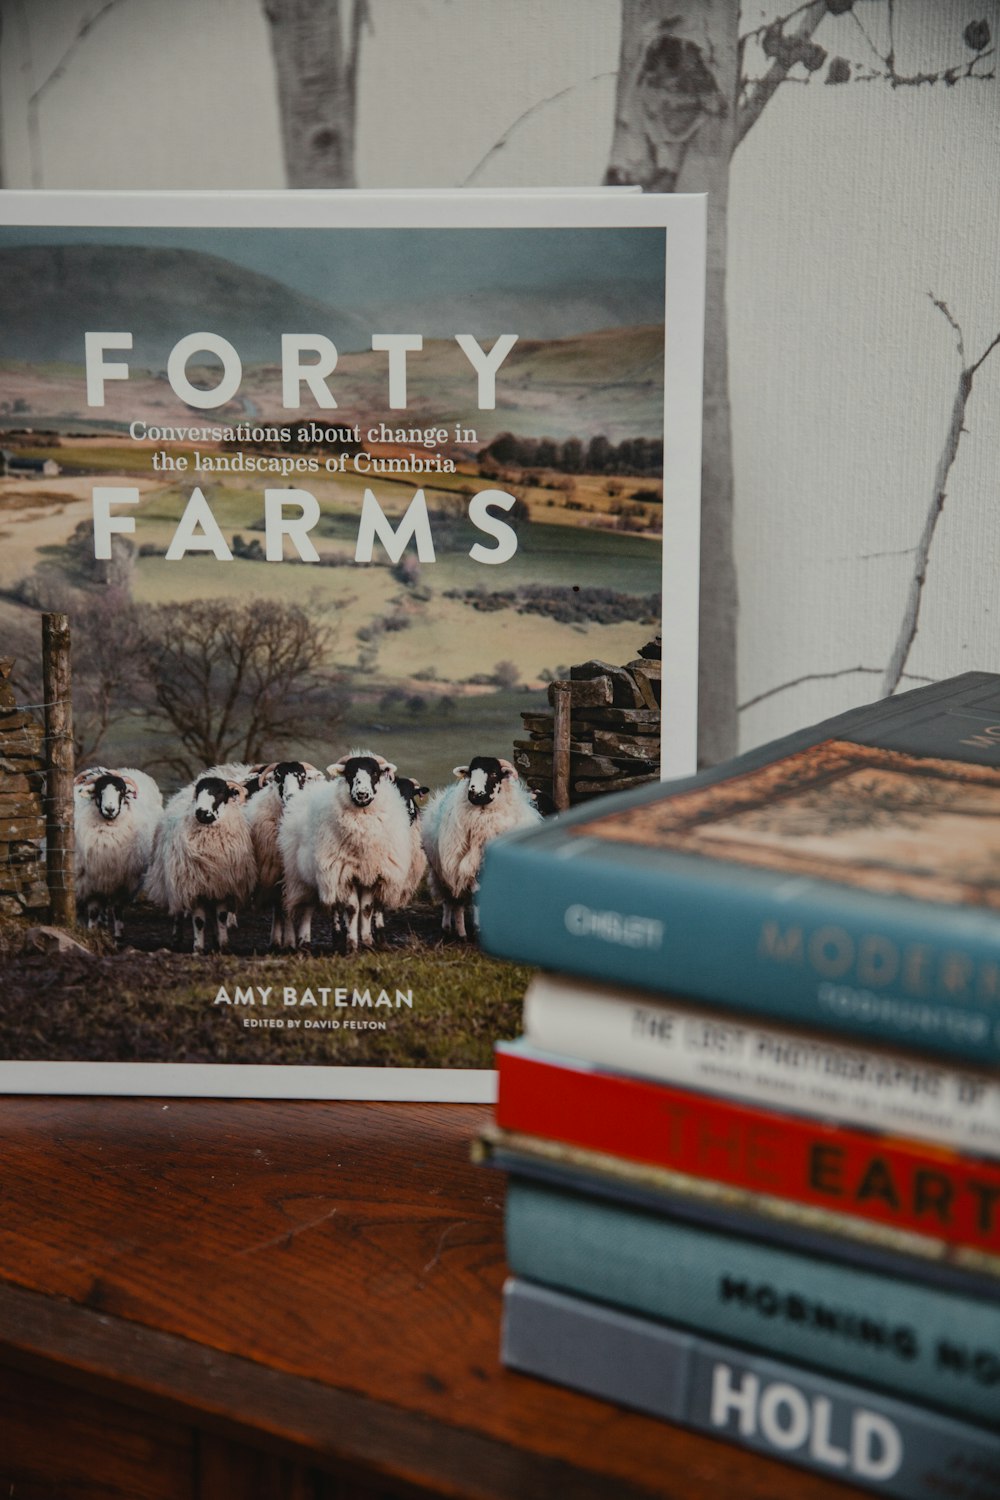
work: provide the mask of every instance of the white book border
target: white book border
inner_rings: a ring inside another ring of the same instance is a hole
[[[646,227],[666,229],[664,389],[663,701],[670,706],[661,723],[661,776],[692,774],[696,766],[697,652],[706,204],[705,195],[662,195],[598,188],[573,190],[460,190],[191,192],[187,191],[133,192],[10,191],[0,194],[0,224],[51,226],[330,228],[498,228]],[[0,1061],[0,1092],[273,1098],[419,1100],[485,1103],[496,1098],[494,1070],[395,1068],[289,1065],[27,1062]]]
[[[11,1094],[55,1093],[73,1095],[176,1097],[260,1098],[296,1100],[428,1101],[487,1104],[495,1102],[497,1074],[492,1070],[320,1065],[201,1064],[58,1062],[0,1062],[0,1092]]]

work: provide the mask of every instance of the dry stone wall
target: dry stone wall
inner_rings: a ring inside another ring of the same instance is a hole
[[[609,792],[628,789],[659,779],[661,714],[661,641],[659,636],[640,648],[637,658],[623,667],[595,660],[571,668],[569,683],[568,803],[572,805]],[[524,781],[537,795],[543,807],[554,796],[553,777],[557,759],[555,712],[524,712],[521,716],[528,737],[514,742],[514,761]],[[551,703],[567,685],[553,683],[549,695]]]
[[[43,800],[45,777],[44,724],[29,711],[18,706],[9,679],[14,663],[8,658],[0,660],[0,916],[43,913],[48,907],[45,862],[45,822]]]

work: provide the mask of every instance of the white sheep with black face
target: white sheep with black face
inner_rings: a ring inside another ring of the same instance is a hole
[[[310,945],[312,917],[318,905],[343,918],[348,953],[372,944],[375,910],[394,910],[406,900],[412,859],[409,813],[394,784],[396,767],[371,751],[355,750],[327,768],[331,781],[309,783],[285,810],[278,836],[284,871],[285,934],[299,946]]]
[[[406,807],[410,826],[410,857],[409,874],[406,891],[401,904],[408,905],[414,898],[426,872],[427,862],[422,840],[422,809],[418,803],[429,795],[430,788],[420,784],[411,778],[397,776],[395,782],[396,788]]]
[[[271,947],[282,947],[286,941],[282,890],[283,865],[278,842],[278,833],[285,810],[294,798],[309,784],[324,780],[324,773],[309,763],[298,761],[282,761],[255,769],[254,779],[260,788],[251,794],[245,806],[245,814],[250,828],[257,864],[256,905],[272,907]],[[294,932],[288,931],[287,940],[289,946],[294,945]]]
[[[421,813],[420,800],[428,795],[430,789],[407,777],[402,777],[397,774],[395,778],[395,786],[406,807],[410,823],[410,857],[409,874],[405,889],[400,895],[399,906],[407,906],[414,899],[426,872],[427,863],[422,844],[420,821]],[[372,923],[375,930],[383,930],[385,923],[384,912],[377,904],[373,910]],[[334,912],[333,923],[335,931],[339,931],[343,924],[343,915],[339,910]]]
[[[190,912],[194,928],[193,951],[200,952],[217,947],[222,952],[228,947],[229,914],[248,904],[256,887],[257,869],[251,833],[244,811],[247,793],[244,784],[205,774],[176,793],[165,808],[156,835],[146,886],[147,895],[179,921]]]
[[[226,781],[237,782],[245,787],[248,799],[253,796],[261,789],[263,774],[269,767],[264,763],[255,763],[232,761],[214,765],[199,772],[199,777],[216,777]]]
[[[262,788],[264,771],[268,769],[267,764],[236,761],[216,764],[199,772],[195,780],[204,777],[216,777],[228,782],[234,782],[244,787],[247,800],[244,806],[249,807],[250,801]],[[175,940],[180,942],[185,918],[190,913],[186,913],[175,919]],[[227,925],[231,928],[238,926],[238,912],[233,908],[226,912]]]
[[[111,769],[101,766],[78,773],[74,783],[75,879],[76,896],[90,930],[105,925],[117,940],[124,934],[123,910],[138,893],[150,861],[154,838],[163,810],[162,793],[153,778],[135,768]]]
[[[428,883],[434,898],[442,902],[442,930],[464,938],[467,933],[466,915],[474,915],[474,901],[485,844],[504,832],[542,821],[512,762],[489,756],[475,756],[468,764],[454,768],[455,783],[435,793],[422,814],[422,838],[428,864]]]

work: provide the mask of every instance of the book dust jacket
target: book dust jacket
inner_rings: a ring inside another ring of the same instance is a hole
[[[583,663],[634,664],[643,648],[662,639],[660,757],[644,774],[688,772],[694,759],[704,200],[596,192],[573,194],[6,194],[0,210],[0,799],[0,1083],[5,1089],[336,1097],[489,1099],[493,1042],[517,1034],[528,971],[482,953],[476,931],[477,870],[486,841],[553,813],[546,778],[518,773],[530,730],[544,769],[551,686]],[[76,932],[55,931],[48,913],[70,822]],[[72,714],[69,796],[59,803],[50,770]],[[69,620],[68,688],[41,636]]]

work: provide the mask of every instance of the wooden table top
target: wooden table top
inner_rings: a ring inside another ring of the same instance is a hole
[[[194,1421],[332,1471],[375,1473],[397,1494],[419,1490],[477,1500],[635,1500],[639,1497],[844,1500],[860,1491],[505,1370],[499,1364],[503,1178],[469,1163],[467,1145],[489,1112],[474,1106],[247,1101],[7,1097],[0,1104],[0,1365],[37,1372],[170,1418]]]

